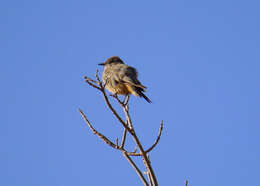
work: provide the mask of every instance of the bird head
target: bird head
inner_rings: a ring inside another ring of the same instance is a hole
[[[113,56],[109,58],[103,63],[97,64],[103,66],[110,64],[124,64],[122,60],[117,56]]]

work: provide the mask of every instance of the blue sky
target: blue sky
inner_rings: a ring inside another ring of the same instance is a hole
[[[259,175],[260,159],[260,139],[259,134],[260,112],[260,89],[259,85],[260,55],[260,47],[259,2],[251,0],[245,1],[220,0],[216,1],[135,1],[102,0],[96,1],[83,0],[69,1],[47,0],[43,1],[22,0],[1,2],[0,11],[1,28],[0,32],[1,46],[0,65],[1,96],[0,155],[0,185],[11,186],[58,186],[129,185],[138,185],[142,184],[130,166],[120,153],[107,146],[89,131],[76,109],[81,107],[95,127],[113,140],[120,136],[122,131],[119,125],[104,104],[102,96],[84,83],[83,75],[94,77],[96,69],[104,70],[96,65],[112,55],[119,55],[127,64],[138,68],[141,82],[148,87],[147,95],[154,102],[150,105],[140,98],[132,97],[130,101],[130,109],[137,133],[146,148],[156,139],[160,121],[164,120],[165,125],[160,144],[150,155],[160,185],[184,185],[184,180],[188,179],[191,186],[236,186],[255,185]]]

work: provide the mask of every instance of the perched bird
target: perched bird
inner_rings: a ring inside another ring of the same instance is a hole
[[[145,91],[146,87],[140,83],[140,82],[137,78],[138,74],[135,68],[132,67],[125,64],[124,63],[120,58],[116,56],[113,56],[109,58],[103,63],[98,64],[104,66],[104,71],[102,75],[102,79],[105,85],[106,89],[114,94],[123,95],[127,95],[132,94],[135,96],[143,97],[148,103],[151,103],[151,101],[143,92]]]

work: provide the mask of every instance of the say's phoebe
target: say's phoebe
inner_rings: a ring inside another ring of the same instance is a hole
[[[125,64],[124,63],[119,57],[115,56],[109,58],[103,63],[98,64],[104,66],[104,71],[102,75],[102,79],[105,85],[106,89],[113,93],[114,94],[118,94],[125,95],[132,94],[135,96],[143,97],[148,103],[151,103],[151,101],[143,92],[145,91],[146,87],[140,83],[140,82],[137,78],[138,74],[135,68],[132,67]]]

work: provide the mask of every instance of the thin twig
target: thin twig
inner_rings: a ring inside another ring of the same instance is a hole
[[[163,121],[161,121],[161,123],[159,131],[157,138],[155,142],[149,149],[145,151],[146,154],[153,150],[157,145],[160,140],[161,134],[162,134],[163,126]],[[136,150],[132,152],[128,152],[128,155],[131,156],[142,156],[142,153],[136,153]]]
[[[86,76],[84,76],[84,79],[87,81],[92,82],[96,84],[98,84],[98,81],[96,81]]]
[[[148,172],[147,175],[151,186],[153,186],[153,184],[151,176]]]
[[[116,143],[117,147],[119,147],[118,142],[118,138],[116,138]]]
[[[123,153],[124,156],[129,162],[135,170],[142,181],[144,185],[149,186],[149,185],[143,175],[141,171],[140,170],[133,161],[127,154],[128,153]]]
[[[104,135],[96,130],[91,124],[89,120],[87,118],[83,111],[80,108],[79,111],[84,120],[87,124],[93,133],[94,134],[96,135],[107,144],[113,148],[114,148],[121,151],[121,152],[125,153],[129,156],[142,156],[140,155],[135,152],[129,152],[124,149],[124,147],[118,145],[118,138],[116,138],[116,144],[115,144]]]
[[[150,175],[151,175],[152,181],[154,185],[154,186],[158,186],[158,183],[155,175],[150,162],[145,151],[144,150],[142,144],[141,144],[139,139],[135,133],[135,131],[132,124],[128,110],[128,109],[126,104],[123,108],[124,111],[129,125],[129,127],[130,125],[132,130],[131,134],[139,149],[141,154],[142,154],[143,159],[144,157],[144,162],[147,166],[147,170]]]
[[[140,143],[139,139],[136,135],[135,133],[131,133],[141,153],[144,159],[144,161],[147,165],[147,169],[151,175],[154,185],[154,186],[158,186],[158,183],[155,175],[150,162],[148,158],[147,157],[146,153],[143,148],[141,143]]]
[[[142,159],[147,171],[144,173],[147,175],[150,185],[150,186],[154,186],[154,182],[151,174],[149,170],[149,168],[145,160],[144,161],[144,157],[142,157]]]
[[[123,101],[123,102],[119,99],[117,95],[113,95],[113,96],[118,102],[121,106],[124,111],[128,126],[131,128],[129,129],[133,129],[133,127],[131,119],[129,115],[129,107],[128,103],[129,99],[129,95],[126,96],[126,100]]]
[[[95,75],[99,85],[100,86],[102,87],[102,83],[99,77],[98,72],[99,72],[97,68],[96,73],[96,75]]]
[[[113,148],[118,149],[120,149],[118,145],[115,144],[102,134],[97,131],[91,124],[87,118],[86,116],[80,108],[79,111],[81,115],[85,121],[88,125],[91,130],[92,130],[93,134],[97,135],[100,139],[101,139],[107,144]]]
[[[122,108],[126,106],[124,103],[125,103],[124,99],[123,101],[120,100],[117,94],[115,94],[111,95],[111,96],[116,99],[121,106]]]
[[[121,143],[120,148],[124,148],[126,137],[127,133],[127,129],[124,128],[123,135],[122,134],[122,139]]]
[[[129,105],[128,104],[124,106],[123,109],[125,113],[125,115],[128,125],[132,130],[133,128],[132,122],[129,114]]]
[[[112,106],[107,96],[105,91],[103,90],[100,91],[103,93],[103,96],[107,105],[109,108],[119,121],[124,127],[125,128],[126,128],[128,132],[132,133],[133,132],[122,119],[115,110]]]
[[[153,182],[155,186],[159,185],[158,184],[156,177],[154,173],[151,165],[150,162],[147,157],[146,153],[143,148],[140,142],[138,137],[136,136],[135,131],[133,127],[131,119],[129,113],[128,108],[128,104],[126,105],[122,104],[122,103],[116,95],[115,98],[119,103],[123,109],[124,110],[126,119],[131,130],[132,131],[131,135],[132,135],[137,145],[140,150],[141,157],[142,155],[144,159],[144,163],[147,164],[147,170],[150,175],[151,175],[152,181]]]
[[[132,135],[136,143],[140,150],[145,162],[147,165],[148,170],[151,175],[152,178],[155,186],[158,186],[158,183],[155,175],[150,162],[148,159],[146,154],[138,138],[135,134],[134,132]]]
[[[157,145],[160,140],[161,134],[162,134],[163,126],[163,121],[161,121],[159,132],[156,140],[154,144],[147,150],[146,149],[146,153],[148,153]]]
[[[147,175],[151,186],[154,186],[155,184],[153,177],[152,179],[151,171],[149,171],[149,167],[147,162],[145,160],[143,156],[142,158],[145,166],[148,171],[147,170]],[[150,159],[148,154],[147,153],[147,158],[149,161],[150,164]]]
[[[126,95],[124,102],[124,105],[128,105],[129,99],[130,99],[130,95],[128,95],[130,94]]]
[[[84,78],[86,83],[87,83],[91,86],[101,91],[101,88],[93,84],[92,82],[97,83],[99,83],[85,76]]]
[[[118,149],[116,150],[121,150],[124,156],[129,162],[135,170],[140,178],[144,184],[144,185],[148,186],[148,184],[141,172],[139,168],[137,166],[129,156],[127,151],[126,151],[122,148],[121,148],[117,145],[112,142],[106,137],[102,134],[97,131],[91,124],[84,113],[80,108],[79,111],[81,115],[85,121],[88,125],[89,127],[95,135],[96,135],[106,143],[113,148]],[[118,138],[117,140],[116,139],[118,145]]]

